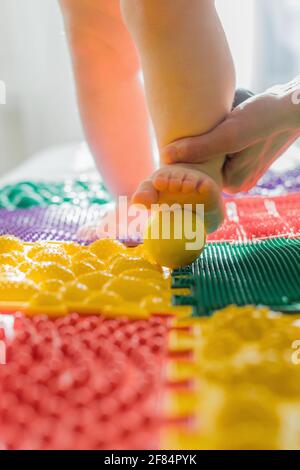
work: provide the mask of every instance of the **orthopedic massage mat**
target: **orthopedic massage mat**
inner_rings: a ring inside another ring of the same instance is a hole
[[[174,299],[176,305],[188,305],[193,306],[195,315],[207,315],[216,310],[232,304],[241,306],[250,304],[267,305],[274,310],[288,313],[300,312],[300,239],[293,239],[276,238],[253,243],[231,244],[222,243],[214,244],[208,244],[202,256],[191,266],[174,272],[172,287],[177,288],[190,288],[191,291],[188,296],[176,295]]]
[[[23,209],[38,206],[57,205],[65,203],[72,203],[82,207],[93,204],[104,204],[111,201],[111,197],[104,186],[101,182],[90,181],[84,177],[78,180],[69,180],[57,183],[22,181],[15,184],[9,184],[2,188],[0,192],[0,208],[9,209]],[[285,194],[291,192],[300,192],[300,168],[286,172],[283,177],[270,169],[259,182],[257,186],[250,191],[250,195],[263,195],[276,196]]]
[[[227,241],[242,242],[273,237],[300,237],[300,196],[296,192],[284,196],[272,197],[254,197],[226,199],[225,205],[226,211],[226,219],[218,231],[208,237],[208,241]],[[72,204],[63,204],[58,206],[36,207],[11,211],[0,209],[0,234],[10,234],[29,242],[45,240],[68,241],[80,241],[76,236],[78,229],[84,225],[95,224],[107,211],[108,204],[95,204],[82,208]]]
[[[81,246],[75,236],[80,225],[92,223],[102,216],[110,199],[97,193],[98,201],[88,199],[89,183],[82,182],[88,185],[59,206],[56,198],[50,205],[19,210],[0,209],[0,343],[0,447],[4,449],[189,449],[273,449],[300,448],[300,352],[300,314],[288,315],[299,310],[300,196],[291,192],[285,196],[232,198],[226,200],[226,220],[218,232],[211,237],[202,257],[192,266],[171,275],[149,260],[142,246],[127,248],[112,239]],[[176,305],[172,305],[172,292]],[[15,202],[9,208],[18,206]]]
[[[111,201],[111,197],[101,182],[92,182],[83,178],[78,180],[68,180],[64,182],[52,183],[23,181],[3,187],[0,192],[0,208],[12,209],[23,209],[36,206],[58,205],[64,203],[71,203],[82,207],[91,204],[103,204]]]

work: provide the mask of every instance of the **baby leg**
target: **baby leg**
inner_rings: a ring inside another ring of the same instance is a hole
[[[141,58],[149,107],[153,120],[160,149],[177,139],[206,133],[222,121],[231,109],[234,97],[235,83],[235,75],[232,59],[225,36],[212,0],[121,0],[123,15],[137,45]],[[134,197],[135,202],[153,203],[159,200],[164,201],[204,203],[208,219],[208,231],[215,230],[222,220],[222,201],[220,193],[222,182],[222,169],[225,156],[221,155],[215,161],[199,165],[182,164],[178,165],[165,165],[161,162],[162,168],[150,179],[142,183]]]
[[[80,108],[87,139],[99,169],[109,190],[114,196],[125,195],[131,196],[140,181],[148,176],[154,170],[149,132],[149,118],[142,88],[138,76],[140,66],[135,47],[121,16],[119,0],[60,0],[64,17],[72,54]]]

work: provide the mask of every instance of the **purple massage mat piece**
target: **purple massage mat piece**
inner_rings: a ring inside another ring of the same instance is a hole
[[[106,213],[111,207],[111,204],[103,205],[93,205],[87,208],[78,207],[71,204],[65,204],[60,206],[36,207],[28,209],[21,209],[10,211],[6,209],[0,209],[0,236],[8,234],[21,239],[26,242],[49,241],[72,241],[87,245],[98,238],[94,233],[93,226],[97,225],[97,221],[100,221]],[[119,240],[129,246],[135,246],[143,241],[137,234],[136,238],[130,238],[118,237]],[[80,238],[77,234],[78,230],[85,226],[91,226],[93,229],[86,231],[86,237]]]
[[[93,205],[86,209],[71,205],[64,205],[60,206],[36,207],[28,209],[21,209],[13,211],[9,211],[5,209],[0,209],[0,236],[8,233],[21,239],[27,242],[32,242],[46,240],[59,241],[57,240],[72,241],[82,241],[75,237],[79,228],[85,225],[91,224],[100,219],[105,213],[105,206]]]
[[[278,196],[295,192],[300,192],[300,167],[281,174],[270,169],[261,179],[256,186],[247,193],[240,193],[235,196],[237,197],[242,197],[246,195],[263,196]],[[231,196],[225,195],[225,197],[233,197]]]

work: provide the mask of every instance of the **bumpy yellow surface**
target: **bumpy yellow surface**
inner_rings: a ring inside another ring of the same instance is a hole
[[[165,445],[172,448],[233,449],[300,449],[300,317],[280,315],[263,308],[249,307],[230,307],[207,319],[197,319],[177,322],[180,329],[174,329],[170,338],[170,347],[172,351],[190,352],[184,357],[170,362],[169,371],[170,382],[181,383],[180,388],[171,392],[166,401],[167,412],[173,417],[193,417],[188,427],[178,427],[176,431],[169,431]]]
[[[87,247],[81,246],[74,243],[55,242],[35,243],[29,244],[8,236],[1,236],[0,241],[0,311],[14,311],[19,310],[30,315],[45,313],[51,316],[61,316],[75,311],[82,314],[126,315],[132,318],[146,318],[151,314],[158,313],[165,314],[174,312],[171,301],[170,273],[162,270],[160,266],[149,260],[142,247],[128,248],[115,240],[99,240]],[[184,307],[175,311],[184,315],[189,313],[189,309]]]

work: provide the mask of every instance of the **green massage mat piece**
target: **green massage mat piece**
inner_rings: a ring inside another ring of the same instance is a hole
[[[209,243],[199,259],[193,265],[173,271],[172,288],[190,288],[190,295],[184,296],[174,295],[173,300],[174,305],[191,305],[195,316],[208,316],[217,310],[233,304],[240,306],[251,304],[269,306],[272,310],[287,313],[295,313],[300,312],[300,239],[273,238],[261,241],[242,243]]]
[[[57,205],[65,203],[70,203],[75,204],[81,207],[86,207],[93,204],[97,204],[101,205],[111,202],[111,197],[101,182],[93,182],[82,180],[68,180],[68,181],[56,183],[46,182],[37,182],[23,181],[16,184],[7,185],[0,189],[0,209],[7,209],[11,210],[20,209],[25,209],[36,206],[40,206]]]

